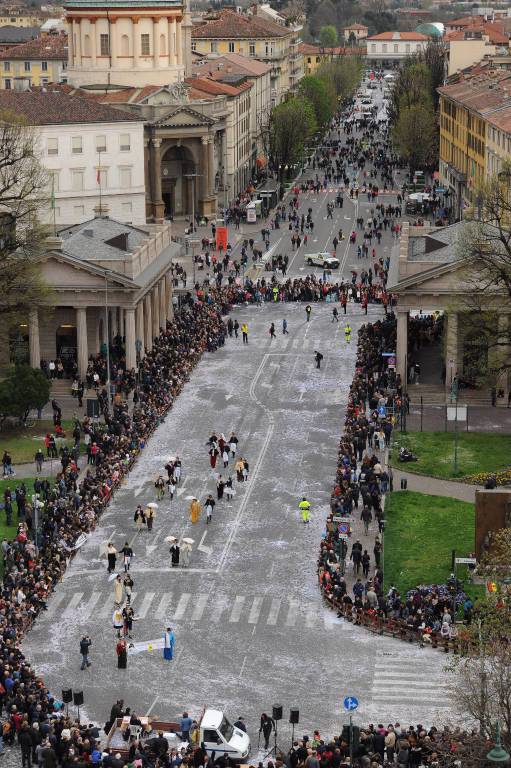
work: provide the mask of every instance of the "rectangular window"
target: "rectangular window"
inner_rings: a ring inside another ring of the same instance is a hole
[[[383,53],[387,53],[387,44],[383,44],[382,47],[382,51]]]
[[[72,188],[73,191],[83,191],[84,185],[84,172],[80,170],[71,170]]]
[[[4,83],[5,90],[11,90],[11,81],[10,79],[6,79],[5,78]]]
[[[124,190],[131,188],[132,184],[132,169],[128,167],[126,168],[119,168],[119,186]]]
[[[376,51],[376,45],[377,44],[373,43],[371,45],[371,52],[375,53]]]
[[[192,41],[191,45],[192,51],[196,51],[197,44],[196,41]]]
[[[408,42],[405,46],[405,51],[406,53],[410,53],[411,47],[409,43]]]
[[[9,72],[10,70],[10,62],[6,61],[5,61],[3,65],[4,72]]]
[[[72,153],[75,154],[81,154],[82,152],[82,137],[80,136],[74,136],[76,137],[72,137]]]
[[[249,46],[249,55],[251,56],[255,56],[255,45],[254,43],[250,43]]]
[[[216,53],[217,51],[217,41],[211,41],[210,45],[211,53]]]
[[[228,48],[229,52],[234,53],[235,49],[235,45],[234,42],[229,42],[228,44]]]
[[[145,33],[141,34],[141,55],[144,56],[149,56],[150,54],[150,36],[148,33]]]
[[[394,53],[398,53],[399,52],[399,48],[398,44],[394,44]]]
[[[25,61],[24,64],[24,71],[26,72],[30,72],[31,70],[31,62],[29,61]]]
[[[102,152],[106,152],[107,148],[106,140],[106,136],[104,135],[100,135],[96,136],[96,151],[97,153]]]
[[[102,33],[100,36],[100,56],[109,56],[110,52],[109,35],[106,33]]]
[[[58,138],[48,138],[47,141],[47,154],[50,155],[58,155]]]
[[[42,61],[41,63],[41,67],[42,71],[47,72],[48,70],[48,62],[46,61]]]
[[[120,151],[130,151],[131,146],[130,143],[130,134],[128,134],[122,133],[124,134],[120,134]]]

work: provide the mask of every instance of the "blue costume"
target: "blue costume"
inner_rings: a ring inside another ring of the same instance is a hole
[[[164,644],[163,649],[163,655],[164,659],[169,661],[173,659],[174,652],[175,638],[174,633],[172,629],[168,628],[163,634],[163,640]]]

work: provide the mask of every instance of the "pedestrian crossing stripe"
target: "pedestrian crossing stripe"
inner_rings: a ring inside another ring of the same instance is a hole
[[[262,624],[272,627],[292,628],[297,626],[310,629],[321,626],[328,630],[336,628],[340,631],[351,630],[351,625],[338,620],[333,612],[321,604],[304,603],[295,598],[280,598],[268,596],[237,595],[229,597],[218,596],[212,592],[195,594],[184,592],[170,591],[160,595],[151,590],[139,593],[133,591],[131,597],[131,603],[137,620],[152,617],[159,621],[165,620],[180,621],[184,623],[197,623],[203,620],[227,621],[231,624],[245,624],[251,626]],[[41,617],[40,621],[60,616],[64,619],[76,621],[81,624],[97,619],[110,620],[115,607],[113,588],[106,592],[94,591],[88,594],[81,591],[57,594],[52,599],[49,610]]]
[[[400,704],[405,710],[410,707],[427,703],[435,704],[438,709],[447,709],[453,707],[450,694],[451,682],[447,674],[436,666],[427,663],[423,658],[419,660],[399,654],[389,653],[388,661],[383,661],[380,655],[375,664],[374,678],[371,693],[371,700],[383,711],[391,708],[395,710]]]

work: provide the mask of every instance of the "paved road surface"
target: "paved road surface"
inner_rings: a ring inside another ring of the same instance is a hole
[[[345,345],[341,328],[331,323],[329,305],[314,305],[311,323],[306,323],[303,305],[276,305],[236,309],[235,316],[249,322],[249,346],[232,338],[220,352],[205,355],[169,416],[155,434],[96,531],[77,556],[57,590],[49,609],[26,639],[23,649],[56,695],[66,686],[84,690],[86,715],[99,721],[105,720],[112,702],[121,696],[138,711],[174,715],[187,707],[195,714],[203,704],[224,708],[234,717],[245,715],[253,736],[259,715],[275,702],[299,707],[303,733],[320,724],[325,733],[337,732],[342,721],[341,701],[348,693],[361,700],[360,717],[364,722],[395,721],[431,723],[448,711],[447,683],[443,670],[446,656],[366,633],[338,620],[322,604],[316,582],[315,563],[329,498],[348,387],[355,362],[355,342]],[[177,653],[173,663],[164,662],[159,650],[130,657],[127,671],[117,669],[112,625],[113,587],[99,554],[100,543],[110,537],[119,548],[126,540],[133,541],[136,621],[135,641],[157,640],[168,622],[175,627]],[[211,431],[228,433],[233,429],[238,433],[240,453],[251,463],[250,483],[239,486],[233,502],[219,502],[208,530],[203,519],[194,527],[188,519],[188,495],[203,498],[216,487],[204,445]],[[178,453],[184,464],[184,483],[172,505],[167,497],[159,508],[153,533],[136,534],[133,522],[134,506],[154,500],[154,480],[168,457]],[[190,569],[171,569],[165,537],[192,535],[204,550],[194,552]],[[79,670],[79,640],[84,631],[92,636],[91,669]],[[306,528],[300,521],[296,506],[303,493],[312,501],[312,524]],[[321,371],[314,369],[313,352],[318,346],[325,355]],[[363,319],[356,307],[349,318],[355,332]],[[270,343],[267,329],[273,319],[280,334]],[[288,319],[290,334],[284,338],[280,332],[282,316]],[[288,744],[288,725],[283,728],[283,745]]]

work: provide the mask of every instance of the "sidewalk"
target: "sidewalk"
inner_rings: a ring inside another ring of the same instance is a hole
[[[463,501],[474,503],[476,490],[481,490],[482,486],[471,485],[455,481],[445,480],[404,471],[397,469],[393,469],[394,483],[393,482],[394,491],[400,491],[401,479],[406,478],[408,482],[407,490],[410,490],[426,494],[438,496],[444,496]]]

